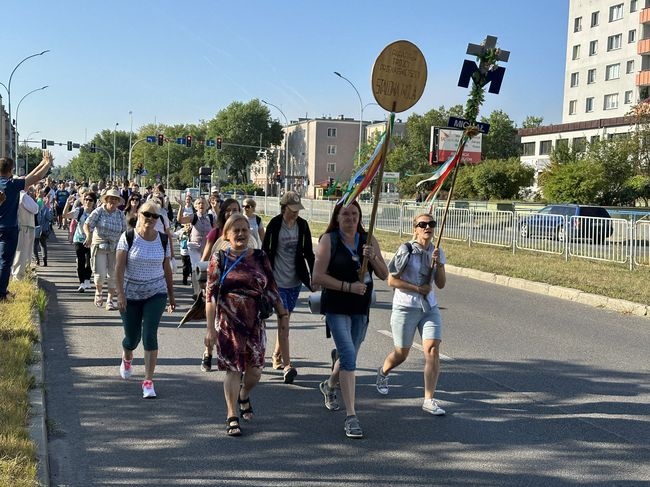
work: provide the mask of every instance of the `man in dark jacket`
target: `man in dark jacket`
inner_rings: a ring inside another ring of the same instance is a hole
[[[307,221],[299,217],[299,210],[304,209],[299,195],[292,191],[287,191],[280,200],[281,213],[270,220],[267,226],[262,248],[268,255],[277,285],[285,307],[290,314],[294,309],[303,284],[311,290],[311,276],[315,258],[312,244],[311,233]],[[278,334],[273,355],[273,369],[284,369],[284,383],[292,383],[297,373],[290,360],[289,333],[289,320],[283,321],[278,320]]]

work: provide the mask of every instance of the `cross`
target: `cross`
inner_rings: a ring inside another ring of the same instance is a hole
[[[488,52],[495,49],[497,41],[497,37],[488,35],[482,43],[481,45],[469,44],[466,53],[475,56],[480,60],[479,69],[485,75],[489,69],[489,67],[486,61],[486,56]],[[496,61],[508,62],[510,52],[500,49],[496,49]]]

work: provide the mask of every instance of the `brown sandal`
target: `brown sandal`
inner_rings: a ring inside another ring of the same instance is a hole
[[[276,370],[280,370],[284,368],[283,362],[281,353],[275,354],[277,353],[273,353],[272,358],[272,368]]]

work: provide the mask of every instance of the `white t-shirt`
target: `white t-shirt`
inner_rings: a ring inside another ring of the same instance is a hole
[[[145,240],[134,230],[133,245],[129,251],[126,236],[126,232],[122,234],[116,249],[128,252],[124,276],[124,290],[127,300],[142,300],[147,299],[157,294],[167,294],[167,288],[164,274],[163,261],[165,256],[170,257],[170,242],[168,242],[164,252],[159,234],[154,241]]]

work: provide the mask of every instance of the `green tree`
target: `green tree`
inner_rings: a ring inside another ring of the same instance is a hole
[[[229,180],[233,182],[248,182],[250,165],[256,160],[259,145],[266,147],[280,144],[283,138],[283,132],[281,124],[271,119],[270,110],[258,100],[254,99],[247,103],[233,102],[226,108],[218,112],[214,118],[208,122],[206,132],[209,138],[222,137],[222,150],[217,150],[209,153],[206,158],[212,166],[226,171]],[[289,139],[289,150],[295,149]],[[290,160],[293,154],[289,153]]]
[[[465,166],[460,168],[453,193],[458,197],[467,198],[477,198],[482,200],[499,199],[515,199],[522,188],[532,185],[534,178],[534,168],[522,163],[517,157],[506,160],[487,160],[473,166]]]
[[[635,200],[643,200],[644,206],[648,206],[650,201],[650,176],[638,174],[628,179],[625,183],[626,189],[630,192],[630,196]]]
[[[519,156],[519,145],[517,141],[517,129],[514,123],[506,113],[501,110],[495,110],[487,118],[483,117],[481,121],[490,124],[490,129],[488,134],[484,134],[482,140],[482,159],[506,159]]]
[[[527,128],[536,128],[542,126],[543,121],[543,117],[533,116],[534,115],[530,115],[526,117],[522,123],[522,128],[526,129]]]

